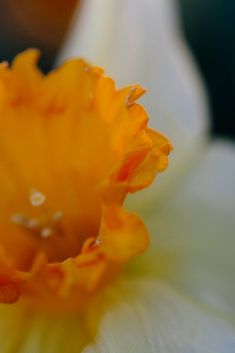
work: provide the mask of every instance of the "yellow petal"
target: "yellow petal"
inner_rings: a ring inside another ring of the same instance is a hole
[[[191,301],[155,277],[135,278],[125,277],[109,290],[104,297],[100,298],[92,308],[91,319],[97,320],[97,313],[103,307],[96,333],[91,343],[90,330],[95,323],[91,323],[78,315],[49,315],[38,313],[31,314],[23,311],[21,305],[14,305],[9,308],[0,306],[0,329],[1,353],[15,352],[26,353],[63,353],[68,351],[72,353],[104,353],[108,352],[117,353],[184,353],[195,352],[232,353],[235,345],[235,328],[203,307]],[[107,306],[103,301],[105,297]]]
[[[64,315],[52,316],[40,313],[34,313],[26,311],[24,309],[19,303],[11,306],[7,306],[0,305],[0,329],[1,353],[15,352],[26,353],[39,353],[43,352],[48,353],[53,353],[66,352],[67,350],[72,353],[81,352],[88,339],[88,331],[86,324],[81,316],[73,315],[68,316]]]
[[[137,215],[128,212],[116,207],[110,207],[105,210],[104,215],[103,222],[101,225],[99,239],[101,243],[100,247],[102,252],[103,250],[107,257],[112,261],[122,262],[133,257],[133,256],[144,251],[148,245],[148,233],[146,228],[143,222]]]

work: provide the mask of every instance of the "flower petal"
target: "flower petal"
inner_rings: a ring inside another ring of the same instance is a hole
[[[200,307],[157,279],[150,277],[135,279],[127,276],[108,290],[105,297],[100,297],[96,304],[91,309],[90,318],[86,319],[79,314],[61,315],[55,315],[27,312],[20,303],[8,307],[0,305],[0,329],[1,353],[15,352],[24,353],[62,353],[66,352],[75,353],[79,352],[88,353],[104,353],[108,352],[117,353],[181,353],[198,352],[229,353],[233,352],[235,345],[235,331],[231,325]],[[104,307],[104,298],[107,302],[105,310],[100,318],[97,336],[93,344],[87,345],[92,336],[92,329],[97,323],[97,315],[99,316],[100,307]]]
[[[0,271],[0,303],[14,303],[21,297],[27,299],[31,305],[56,310],[83,310],[89,296],[95,295],[98,288],[103,287],[120,269],[121,264],[144,250],[148,244],[147,231],[142,221],[136,215],[123,211],[121,207],[128,193],[137,191],[148,186],[157,174],[167,168],[171,144],[163,135],[148,128],[148,115],[140,105],[135,102],[146,90],[136,83],[117,90],[113,79],[104,76],[102,68],[92,66],[82,59],[70,60],[47,75],[43,75],[37,67],[38,51],[31,49],[21,53],[15,58],[11,67],[0,65],[0,149],[2,162],[0,166],[0,239],[2,251]]]
[[[171,167],[165,176],[151,190],[136,196],[140,203],[147,203],[155,191],[158,197],[168,192],[169,184],[185,171],[190,163],[194,162],[193,156],[198,155],[204,140],[207,123],[208,113],[204,90],[187,49],[184,44],[176,17],[177,12],[170,0],[127,0],[123,1],[109,0],[107,5],[107,0],[87,0],[80,9],[61,55],[62,59],[79,54],[94,62],[102,65],[117,79],[119,84],[125,84],[134,80],[145,86],[150,91],[144,100],[151,116],[151,124],[169,135],[177,152],[172,160]]]
[[[52,316],[37,312],[33,313],[28,311],[20,304],[9,306],[0,305],[0,329],[1,353],[15,352],[22,353],[60,353],[68,351],[72,353],[82,352],[81,351],[88,339],[87,333],[88,331],[85,323],[82,317],[78,315],[64,315]]]
[[[101,242],[100,246],[101,250],[109,260],[116,262],[121,263],[144,251],[148,245],[148,233],[146,228],[142,220],[136,215],[132,213],[127,212],[120,208],[112,206],[114,207],[107,207],[104,213],[103,224],[102,222],[99,238]]]
[[[198,298],[231,316],[235,316],[235,284],[234,280],[235,266],[234,250],[235,246],[235,219],[234,215],[235,205],[235,189],[234,185],[235,175],[235,145],[223,142],[216,142],[211,145],[191,172],[179,185],[174,196],[159,208],[146,209],[143,215],[152,235],[153,251],[149,258],[151,269],[155,268],[174,283],[183,288]],[[148,272],[150,268],[147,261],[145,265]]]
[[[176,292],[171,288],[152,278],[139,279],[137,280],[128,278],[112,290],[111,295],[115,303],[112,309],[108,309],[101,322],[99,333],[94,343],[85,349],[82,353],[104,353],[108,352],[117,353],[169,353],[210,352],[227,353],[232,352],[235,347],[235,330],[228,324],[205,311]]]

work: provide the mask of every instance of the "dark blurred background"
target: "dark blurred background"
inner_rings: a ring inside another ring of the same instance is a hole
[[[16,54],[29,47],[35,47],[40,49],[42,53],[40,65],[44,72],[49,71],[53,64],[56,55],[62,42],[75,8],[80,0],[0,0],[0,61],[4,60],[11,61]]]
[[[191,48],[203,75],[205,80],[210,98],[213,119],[212,130],[213,134],[235,138],[235,0],[179,0],[182,12],[183,26],[188,43]]]
[[[209,93],[213,120],[211,134],[235,139],[235,39],[235,0],[178,0],[182,13],[183,27],[187,41],[193,52],[203,76]],[[78,0],[0,0],[0,60],[6,60],[11,61],[16,54],[28,47],[38,47],[42,52],[41,68],[46,72],[52,67],[56,54],[59,49],[73,12]]]

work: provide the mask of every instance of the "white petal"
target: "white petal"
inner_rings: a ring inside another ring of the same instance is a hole
[[[235,174],[235,146],[228,143],[214,142],[191,171],[187,178],[181,180],[174,195],[158,208],[153,205],[152,210],[146,209],[143,216],[149,226],[152,236],[154,260],[155,266],[174,283],[179,285],[197,297],[230,315],[235,316]],[[153,262],[149,261],[152,268]],[[158,250],[158,256],[156,252],[156,246]]]
[[[113,290],[112,295],[115,302],[114,307],[108,310],[102,319],[100,326],[99,332],[94,344],[85,349],[82,353],[197,353],[215,352],[222,353],[232,353],[235,348],[235,330],[228,324],[209,313],[203,310],[177,293],[171,288],[159,282],[155,279],[147,279],[128,279]]]
[[[60,60],[73,56],[82,55],[94,63],[104,66],[109,74],[115,77],[120,85],[139,82],[149,90],[143,100],[151,118],[151,126],[156,128],[167,134],[174,144],[176,151],[169,170],[162,180],[157,184],[156,189],[158,195],[163,194],[168,190],[169,182],[185,170],[188,165],[199,151],[202,145],[207,124],[208,113],[204,89],[196,71],[193,61],[183,41],[177,18],[177,12],[173,2],[168,0],[85,0],[76,18],[70,34],[61,55]],[[142,201],[148,199],[148,193],[142,193]]]

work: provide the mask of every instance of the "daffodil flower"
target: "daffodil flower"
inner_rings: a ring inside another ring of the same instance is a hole
[[[22,318],[28,322],[30,314],[42,311],[52,314],[76,314],[87,319],[94,302],[100,306],[103,301],[98,296],[105,298],[104,290],[111,281],[117,277],[126,262],[144,251],[148,245],[148,232],[143,222],[135,213],[129,212],[123,207],[127,194],[136,192],[150,185],[157,174],[164,171],[168,164],[168,156],[172,148],[168,139],[158,132],[148,127],[148,116],[143,107],[135,102],[146,91],[138,84],[117,89],[112,79],[104,76],[102,69],[90,65],[82,59],[72,60],[45,77],[36,66],[39,52],[33,48],[18,55],[14,60],[10,68],[4,61],[0,67],[0,121],[1,177],[0,258],[0,303],[12,305],[9,312],[17,307],[22,310]],[[92,308],[92,323],[96,322],[95,315],[98,311]],[[26,324],[19,327],[26,330]]]
[[[187,55],[182,58],[171,31],[166,2],[112,1],[106,2],[107,14],[104,9],[105,1],[87,1],[80,13],[79,36],[70,40],[80,45],[71,47],[92,62],[96,61],[115,73],[121,82],[129,79],[133,75],[152,91],[152,98],[147,101],[154,125],[172,136],[176,157],[165,179],[158,176],[159,191],[155,185],[149,195],[142,190],[142,196],[130,204],[123,204],[128,193],[138,191],[151,183],[155,175],[165,170],[172,145],[162,134],[148,128],[146,111],[135,102],[144,92],[141,86],[135,85],[117,90],[112,80],[103,75],[102,70],[82,60],[73,60],[45,77],[35,66],[38,53],[32,49],[17,57],[10,69],[3,63],[0,71],[1,143],[1,275],[0,292],[1,308],[0,332],[1,336],[1,352],[37,353],[42,352],[118,352],[232,352],[234,347],[234,330],[231,324],[222,317],[222,309],[232,312],[232,252],[222,242],[224,235],[231,250],[231,230],[235,220],[228,215],[234,203],[232,192],[219,194],[221,178],[233,172],[230,165],[234,155],[227,145],[205,147],[206,134],[203,127],[206,107],[200,90],[192,77]],[[128,208],[142,213],[150,231],[152,240],[151,250],[144,256],[131,259],[146,250],[148,243],[148,233],[142,220]],[[162,48],[155,53],[155,45],[150,46],[146,38],[153,43],[154,25],[160,26]],[[123,33],[114,42],[111,27],[122,20]],[[120,56],[120,46],[125,44],[130,51],[130,64]],[[147,26],[138,31],[139,17],[148,15]],[[220,234],[225,220],[228,225],[227,234]],[[225,293],[218,291],[220,283],[224,283]],[[151,67],[157,70],[145,75]],[[139,46],[132,45],[134,37]],[[132,259],[129,267],[123,266]],[[127,24],[134,31],[128,32]],[[228,290],[231,300],[226,296]],[[147,50],[151,47],[151,56]]]
[[[152,245],[148,254],[136,263],[131,270],[136,276],[135,280],[128,280],[123,286],[128,287],[131,281],[135,287],[133,299],[125,299],[119,295],[120,305],[119,310],[108,312],[102,323],[95,345],[90,347],[86,352],[156,352],[182,352],[199,351],[233,352],[235,345],[235,331],[224,322],[218,321],[218,317],[233,323],[235,313],[234,258],[235,224],[234,220],[235,198],[234,192],[235,162],[235,152],[233,143],[221,139],[210,141],[208,134],[209,116],[206,93],[191,56],[183,41],[175,3],[170,0],[127,0],[123,1],[87,0],[79,10],[60,58],[79,54],[105,67],[122,85],[130,81],[138,81],[149,89],[144,101],[151,116],[152,123],[170,136],[175,148],[170,167],[163,178],[159,178],[152,188],[135,195],[129,203],[132,208],[141,212],[150,230]],[[173,291],[173,287],[177,288],[186,298],[180,297]],[[120,318],[127,315],[132,317],[126,322]],[[186,296],[194,301],[189,308]],[[170,283],[171,288],[162,283]],[[115,314],[119,318],[117,323]]]

